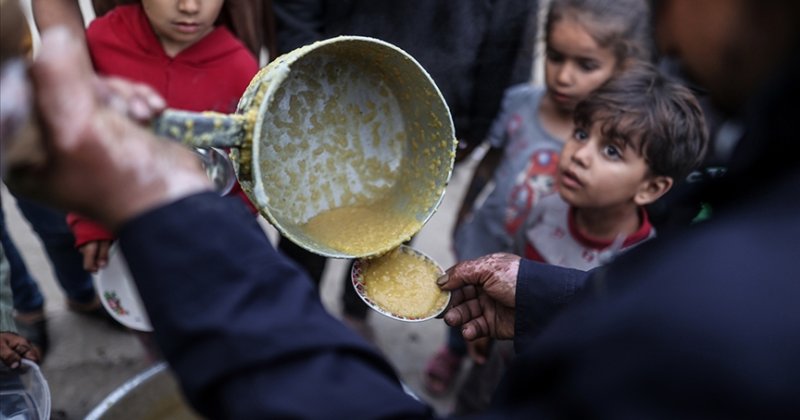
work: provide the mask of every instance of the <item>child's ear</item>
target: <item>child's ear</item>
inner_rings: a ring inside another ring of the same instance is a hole
[[[642,206],[649,204],[656,201],[668,191],[669,191],[673,184],[673,178],[666,176],[651,176],[644,180],[634,197],[634,201],[637,205]]]

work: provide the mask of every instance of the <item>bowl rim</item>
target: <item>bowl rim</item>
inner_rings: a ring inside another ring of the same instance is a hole
[[[145,332],[152,332],[153,328],[146,310],[139,294],[138,289],[128,267],[120,246],[115,241],[109,249],[109,265],[92,275],[93,285],[106,312],[117,322],[130,329]],[[118,274],[114,277],[109,271],[109,267]]]
[[[452,178],[455,161],[455,153],[458,141],[455,132],[455,127],[449,107],[440,89],[426,69],[410,54],[392,43],[373,37],[353,35],[341,35],[320,40],[293,50],[275,58],[270,64],[261,69],[243,95],[237,107],[237,113],[251,112],[251,105],[255,106],[257,116],[271,115],[269,110],[278,91],[289,75],[289,71],[295,63],[329,48],[350,44],[364,44],[396,54],[408,61],[412,67],[427,81],[444,113],[445,130],[449,133],[451,154],[447,162],[447,172],[437,181],[440,185],[441,191],[436,200],[432,200],[428,209],[414,233],[418,233],[434,215],[443,201],[446,190]],[[271,209],[270,197],[266,194],[260,164],[263,148],[254,139],[250,145],[252,179],[246,182],[249,186],[243,188],[259,211],[282,236],[308,251],[325,257],[341,259],[375,257],[399,247],[405,239],[401,238],[394,244],[367,252],[356,254],[319,246],[301,238],[281,221]],[[257,117],[253,127],[253,139],[264,138],[264,118]],[[251,104],[261,92],[260,102]]]
[[[381,307],[366,296],[362,275],[363,267],[369,260],[381,257],[373,257],[369,258],[359,258],[354,260],[351,266],[351,284],[355,291],[365,304],[375,311],[383,315],[396,320],[407,322],[421,322],[436,318],[443,313],[449,306],[452,295],[451,291],[443,291],[446,295],[445,302],[431,314],[419,317],[410,317],[396,314]],[[396,250],[407,253],[417,255],[438,268],[440,275],[446,274],[444,268],[428,255],[408,245],[403,244],[398,247],[387,252],[392,252]]]

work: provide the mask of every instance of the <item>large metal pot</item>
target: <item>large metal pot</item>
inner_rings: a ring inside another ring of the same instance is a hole
[[[172,420],[198,420],[202,418],[186,403],[174,376],[165,362],[160,362],[133,377],[113,391],[88,414],[84,420],[114,420],[118,419],[157,420],[167,419]],[[419,397],[404,383],[400,383],[404,392],[420,402]]]
[[[433,214],[442,198],[452,170],[456,144],[451,116],[442,95],[426,71],[407,53],[386,42],[366,37],[344,36],[318,42],[298,49],[278,58],[256,75],[240,101],[236,114],[165,112],[156,125],[157,133],[200,147],[230,147],[239,181],[261,213],[286,237],[304,248],[321,255],[342,258],[368,257],[381,254],[398,246],[415,234]],[[317,230],[335,225],[337,238]],[[320,219],[337,211],[339,217],[325,222]]]
[[[193,411],[185,401],[176,381],[166,363],[162,362],[149,368],[130,379],[113,391],[86,416],[85,420],[120,419],[158,420],[162,419],[181,420],[193,420],[201,418]]]

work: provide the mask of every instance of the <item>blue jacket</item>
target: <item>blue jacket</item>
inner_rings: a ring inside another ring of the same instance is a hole
[[[154,328],[155,337],[167,361],[176,374],[188,400],[202,414],[211,418],[247,419],[252,418],[374,418],[392,416],[407,418],[431,416],[431,410],[404,393],[394,370],[372,346],[329,314],[321,303],[317,289],[299,268],[276,252],[255,220],[239,202],[207,193],[190,197],[149,213],[127,224],[120,233],[120,243]]]

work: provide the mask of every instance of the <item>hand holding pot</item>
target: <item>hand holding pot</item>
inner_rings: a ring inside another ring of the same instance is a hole
[[[42,140],[46,154],[44,162],[38,166],[20,165],[14,161],[5,161],[9,186],[25,194],[64,209],[74,210],[99,221],[112,229],[134,216],[158,206],[210,188],[210,183],[194,154],[182,146],[158,139],[151,133],[115,110],[98,86],[83,46],[65,29],[57,28],[43,33],[41,53],[31,69],[35,101],[42,123]],[[115,81],[123,87],[129,87],[122,81]]]

